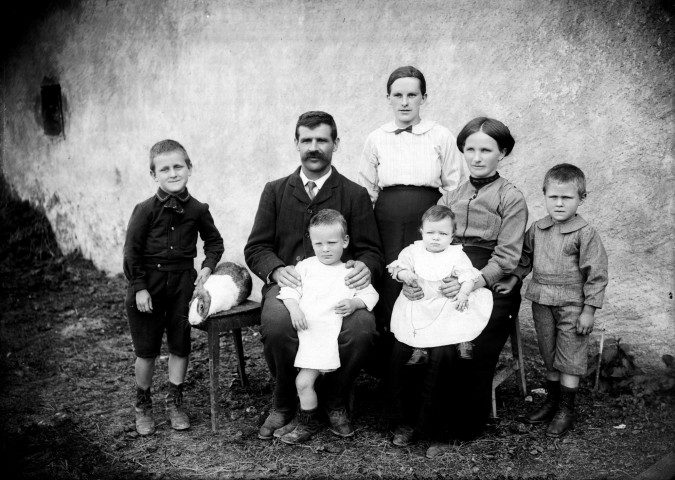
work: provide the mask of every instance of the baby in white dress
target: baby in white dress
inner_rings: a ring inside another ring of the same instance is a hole
[[[424,291],[423,299],[411,302],[402,293],[397,300],[392,315],[391,329],[397,340],[415,348],[424,348],[456,344],[461,356],[470,359],[471,347],[470,341],[476,338],[487,324],[493,307],[492,293],[484,288],[473,290],[475,281],[480,275],[480,271],[475,269],[460,245],[451,245],[454,229],[454,215],[448,207],[436,205],[425,212],[422,222],[422,241],[418,241],[402,250],[398,259],[387,266],[393,278],[411,285],[418,284]],[[461,287],[455,298],[451,300],[443,296],[439,290],[443,279],[449,275],[457,277]]]
[[[294,365],[300,369],[296,381],[301,412],[298,418],[314,417],[318,404],[314,383],[320,374],[338,369],[340,365],[338,338],[342,324],[342,317],[350,315],[357,309],[366,308],[371,311],[379,299],[379,295],[371,285],[359,290],[345,286],[345,280],[348,270],[341,258],[344,250],[349,244],[346,221],[340,213],[331,209],[322,209],[309,222],[309,234],[315,256],[301,261],[294,267],[301,278],[301,287],[281,287],[278,297],[289,311],[292,323],[298,334],[299,344]],[[281,436],[281,441],[294,445],[307,436],[305,431],[308,426],[299,421],[298,426],[292,431]]]

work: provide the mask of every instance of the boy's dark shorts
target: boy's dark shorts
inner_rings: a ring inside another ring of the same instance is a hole
[[[571,375],[584,375],[587,370],[589,335],[578,334],[576,330],[576,323],[583,309],[581,306],[548,306],[532,302],[532,309],[535,328],[537,334],[539,349],[544,361],[547,370],[560,372]]]
[[[136,306],[136,294],[132,286],[128,288],[125,302],[134,350],[137,357],[144,358],[154,358],[159,356],[164,331],[167,331],[167,343],[169,352],[177,356],[188,357],[191,348],[190,327],[188,320],[188,310],[197,274],[196,270],[164,271],[147,269],[147,285],[152,301],[153,313],[140,313]]]

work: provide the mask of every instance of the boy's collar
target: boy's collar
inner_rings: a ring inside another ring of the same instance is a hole
[[[181,204],[187,202],[191,196],[186,188],[178,194],[170,194],[164,191],[160,188],[157,189],[156,196],[161,203],[163,203],[164,208],[172,209],[178,213],[183,213],[184,210]]]
[[[190,197],[190,195],[187,188],[186,188],[177,194],[171,194],[164,191],[160,188],[157,189],[156,195],[159,201],[163,203],[167,201],[170,197],[174,197],[183,203],[187,201]]]
[[[578,230],[588,225],[585,219],[579,214],[575,214],[575,216],[569,219],[563,223],[559,223],[560,227],[560,233],[565,234],[573,232]],[[553,220],[549,214],[537,223],[538,228],[543,230],[551,227],[557,224]]]

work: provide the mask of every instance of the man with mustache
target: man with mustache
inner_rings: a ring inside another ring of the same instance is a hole
[[[294,361],[298,346],[298,338],[287,309],[277,297],[281,286],[298,287],[301,281],[293,265],[314,254],[308,230],[309,219],[320,210],[328,208],[339,211],[346,218],[350,242],[341,259],[352,267],[344,282],[352,288],[363,289],[383,272],[384,260],[371,202],[366,189],[343,176],[332,166],[332,156],[339,144],[336,125],[332,116],[325,112],[311,111],[301,115],[296,124],[295,143],[300,155],[301,166],[289,176],[267,183],[262,194],[252,230],[244,250],[247,266],[263,281],[262,298],[261,331],[265,357],[275,382],[273,409],[259,430],[258,437],[265,440],[280,436],[294,428],[297,405]],[[361,309],[344,318],[338,341],[341,368],[324,375],[319,392],[320,404],[325,411],[331,432],[340,437],[351,437],[354,432],[346,408],[348,394],[371,349],[376,334],[375,319],[371,312]]]

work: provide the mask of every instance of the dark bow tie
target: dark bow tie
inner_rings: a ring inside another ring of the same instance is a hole
[[[177,213],[182,214],[184,211],[182,204],[187,201],[190,197],[190,195],[186,189],[178,195],[174,195],[168,194],[160,190],[156,194],[156,195],[160,202],[163,203],[163,207],[174,210]]]
[[[405,128],[397,129],[393,132],[397,135],[403,132],[413,133],[412,132],[412,125],[410,125]]]

